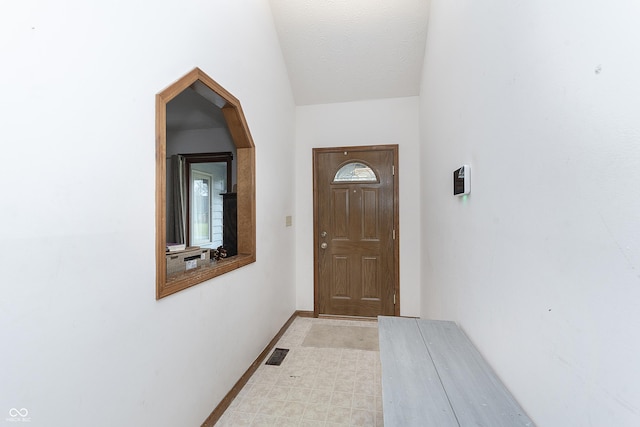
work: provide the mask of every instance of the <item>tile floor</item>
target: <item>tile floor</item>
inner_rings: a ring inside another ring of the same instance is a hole
[[[307,318],[297,317],[275,347],[290,349],[281,366],[273,366],[262,364],[216,424],[220,426],[383,426],[381,397],[381,373],[379,352],[341,348],[315,348],[302,346],[305,337],[314,322],[335,325],[345,325],[377,328],[377,322]]]

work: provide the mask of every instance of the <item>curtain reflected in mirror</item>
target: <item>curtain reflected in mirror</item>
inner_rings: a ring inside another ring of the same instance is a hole
[[[167,200],[171,200],[172,209],[167,216],[168,220],[167,239],[168,244],[172,243],[177,244],[182,244],[186,243],[185,237],[186,235],[186,226],[185,219],[186,211],[185,178],[185,158],[181,155],[173,155],[170,160],[171,180],[167,181],[173,185],[167,187],[171,193]]]

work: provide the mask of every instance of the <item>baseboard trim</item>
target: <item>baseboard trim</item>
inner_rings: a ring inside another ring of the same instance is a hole
[[[313,311],[302,311],[298,310],[300,311],[296,311],[298,317],[312,318],[315,317]]]
[[[313,312],[303,311],[295,311],[279,331],[232,388],[225,396],[204,422],[201,427],[213,427],[245,385],[261,364],[278,341],[297,317],[313,317]]]

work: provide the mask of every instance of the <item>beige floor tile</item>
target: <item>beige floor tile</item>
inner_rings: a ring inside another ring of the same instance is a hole
[[[338,349],[335,350],[330,352],[328,352],[324,354],[324,359],[322,359],[326,362],[330,362],[335,364],[338,363],[341,357],[342,351]]]
[[[304,361],[303,362],[302,375],[307,376],[317,376],[320,372],[321,368],[306,365]]]
[[[278,417],[275,426],[282,427],[298,427],[300,423],[300,419],[298,418],[294,418]]]
[[[335,379],[336,375],[339,374],[339,369],[338,367],[334,365],[328,364],[325,365],[321,364],[316,370],[318,378],[322,378]]]
[[[253,386],[246,394],[240,394],[239,397],[246,398],[263,398],[267,396],[273,387],[273,385],[267,384],[262,384],[258,383]]]
[[[298,402],[307,402],[311,393],[312,389],[310,388],[306,388],[292,387],[287,397],[287,401]]]
[[[258,412],[265,400],[261,398],[255,398],[247,397],[242,399],[234,408],[234,411],[249,413],[258,413]]]
[[[364,410],[373,412],[376,408],[375,403],[375,397],[372,395],[354,393],[353,398],[353,403],[352,408],[357,409]]]
[[[377,396],[376,394],[375,399],[375,410],[378,412],[382,412],[383,408],[383,404],[382,403],[383,401],[382,396]]]
[[[276,383],[279,377],[280,372],[276,372],[264,370],[259,373],[260,374],[259,378],[255,381],[253,388],[258,387],[264,388],[267,387],[273,387]]]
[[[282,408],[282,410],[279,416],[291,419],[301,419],[303,415],[306,408],[306,404],[301,402],[287,402]]]
[[[266,397],[267,399],[280,400],[286,400],[289,393],[292,387],[274,386],[269,392]]]
[[[336,376],[336,380],[342,380],[356,382],[354,381],[358,378],[357,376],[357,372],[354,370],[350,370],[344,371],[346,370],[342,370],[338,372]]]
[[[350,363],[357,362],[357,361],[359,357],[360,351],[356,350],[344,349],[342,353],[341,361],[348,362],[352,362]]]
[[[309,403],[306,407],[304,413],[302,417],[303,420],[325,421],[327,416],[328,407],[328,403]]]
[[[290,376],[283,376],[281,375],[278,379],[276,383],[276,386],[287,387],[295,386],[296,382],[296,378],[294,378]]]
[[[299,378],[296,382],[295,387],[308,388],[310,389],[314,387],[316,383],[316,376],[314,375],[310,375],[308,376],[304,376]]]
[[[285,401],[282,401],[266,399],[259,409],[258,413],[277,417],[282,416],[284,405],[285,407]]]
[[[376,393],[376,387],[374,382],[372,381],[355,381],[354,386],[354,393],[375,395]]]
[[[356,368],[356,366],[354,361],[341,361],[338,367],[338,370],[340,373],[345,372],[353,372],[355,376]]]
[[[237,427],[251,426],[252,421],[256,414],[251,414],[240,412],[233,412],[231,417],[229,421],[230,425]]]
[[[364,351],[359,354],[359,360],[362,361],[367,361],[374,362],[378,360],[379,360],[378,352],[370,351]]]
[[[374,412],[354,409],[351,412],[351,426],[375,426],[375,416]]]
[[[339,407],[350,408],[352,407],[352,403],[353,393],[345,393],[337,391],[334,391],[332,395],[331,401],[331,405]]]
[[[308,399],[309,403],[322,404],[328,405],[331,399],[332,391],[329,389],[313,389]]]
[[[316,378],[314,385],[314,388],[319,389],[321,389],[330,390],[334,388],[334,383],[337,382],[333,379],[321,378]]]
[[[253,419],[251,423],[251,427],[268,427],[276,425],[277,417],[264,415],[265,414],[257,414]]]
[[[347,393],[353,393],[354,391],[354,387],[355,381],[346,379],[339,378],[335,380],[334,390],[337,391]]]
[[[374,382],[376,378],[375,377],[375,373],[373,368],[369,368],[367,369],[358,369],[355,374],[354,378],[359,381],[370,381]]]
[[[249,394],[253,388],[253,386],[256,384],[248,383],[241,389],[237,396],[237,398],[243,398]]]
[[[326,421],[329,423],[334,423],[344,425],[349,425],[350,421],[351,413],[351,408],[340,407],[334,406],[330,406],[327,413],[327,417]]]
[[[278,342],[277,347],[290,349],[281,366],[264,365],[264,361],[217,423],[216,427],[267,426],[287,427],[292,426],[383,426],[380,362],[379,352],[349,349],[304,347],[302,343],[314,323],[355,326],[375,328],[378,323],[346,320],[297,318]]]
[[[310,358],[304,358],[304,362],[307,367],[315,368],[316,372],[321,366],[321,361],[315,358],[308,357]]]
[[[244,398],[237,396],[230,404],[228,408],[228,410],[234,410]]]
[[[231,427],[232,425],[231,423],[232,411],[228,409],[218,420],[215,424],[215,427]]]

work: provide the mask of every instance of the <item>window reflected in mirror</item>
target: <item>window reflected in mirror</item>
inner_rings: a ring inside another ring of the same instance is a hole
[[[190,170],[191,177],[190,184],[190,196],[191,200],[189,205],[191,210],[189,217],[189,222],[191,226],[191,233],[189,237],[189,246],[211,247],[214,242],[222,245],[222,231],[221,214],[220,216],[219,233],[214,237],[214,227],[218,228],[218,224],[213,222],[213,211],[217,208],[222,211],[221,206],[214,206],[213,202],[214,198],[212,190],[213,182],[213,175],[193,169]]]
[[[175,154],[167,158],[167,164],[170,171],[167,175],[167,227],[166,231],[167,241],[176,244],[183,244],[187,247],[197,246],[213,249],[220,247],[234,247],[238,244],[235,240],[237,233],[224,235],[224,196],[232,191],[233,186],[237,185],[233,168],[233,152],[220,152],[218,153],[199,153],[195,154],[185,153]]]

